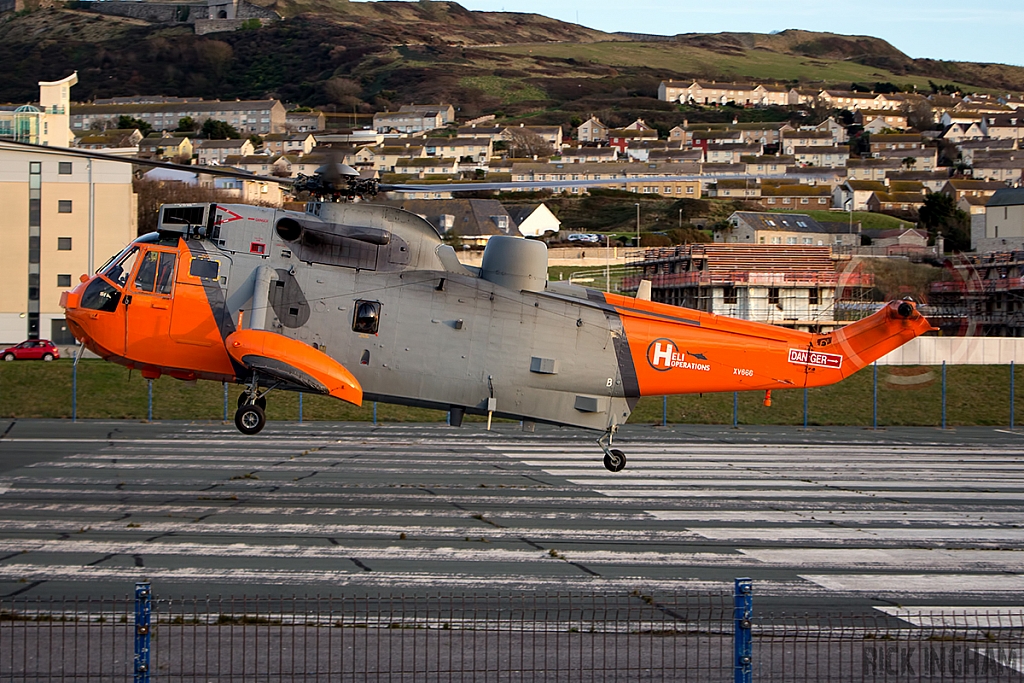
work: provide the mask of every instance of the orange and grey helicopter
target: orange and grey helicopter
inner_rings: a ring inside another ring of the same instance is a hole
[[[457,427],[466,413],[598,430],[606,468],[616,472],[625,466],[625,454],[611,447],[612,437],[642,396],[816,387],[841,381],[899,346],[932,329],[913,301],[892,301],[872,315],[827,334],[813,334],[547,280],[547,249],[543,242],[502,235],[489,239],[480,268],[463,265],[435,226],[419,216],[387,205],[352,200],[391,190],[424,190],[413,186],[382,186],[333,161],[314,176],[295,179],[293,189],[311,196],[304,212],[258,206],[215,203],[162,206],[157,231],[138,238],[60,299],[71,331],[85,346],[103,358],[139,370],[143,376],[243,383],[235,424],[243,434],[256,434],[264,427],[266,396],[272,390],[312,391],[358,405],[365,399],[446,410]],[[468,184],[444,189],[487,189],[498,185]],[[138,162],[80,151],[98,158]]]

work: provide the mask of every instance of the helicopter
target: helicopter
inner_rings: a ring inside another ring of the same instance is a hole
[[[82,344],[102,358],[140,371],[143,376],[242,383],[234,423],[242,435],[257,435],[266,424],[267,394],[281,390],[317,393],[357,405],[368,400],[445,410],[456,428],[467,414],[520,420],[528,430],[538,422],[595,430],[607,470],[617,473],[626,466],[626,454],[612,446],[613,437],[642,396],[764,390],[768,405],[772,389],[816,387],[838,382],[910,340],[934,329],[911,300],[891,301],[872,315],[826,334],[804,332],[650,301],[649,284],[635,298],[549,280],[545,243],[501,234],[488,240],[480,267],[464,266],[436,227],[416,214],[369,201],[379,192],[436,190],[438,186],[391,186],[361,178],[354,169],[332,161],[312,175],[292,179],[263,178],[224,169],[147,162],[152,165],[291,184],[293,191],[309,194],[304,212],[226,202],[162,205],[156,231],[138,238],[60,297],[69,329]],[[139,160],[69,149],[35,149],[133,163]],[[446,190],[509,188],[510,183],[443,185]]]

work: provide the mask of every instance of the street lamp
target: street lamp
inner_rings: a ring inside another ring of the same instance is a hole
[[[683,210],[681,207],[679,210],[679,227],[680,231],[682,227],[682,214]]]
[[[636,227],[637,231],[636,244],[637,248],[639,249],[641,245],[640,236],[640,203],[635,203],[636,211]]]

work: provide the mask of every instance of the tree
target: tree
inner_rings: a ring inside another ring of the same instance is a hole
[[[508,145],[512,156],[516,158],[530,158],[534,156],[543,157],[550,156],[554,151],[551,145],[540,136],[529,130],[521,127],[509,129],[509,136]]]
[[[203,136],[209,139],[239,139],[240,135],[235,128],[226,122],[210,118],[206,120],[203,125],[201,131]]]
[[[929,193],[926,197],[923,205],[919,212],[919,223],[933,237],[941,235],[945,238],[947,248],[956,251],[967,251],[971,249],[970,238],[970,218],[967,213],[958,208],[953,197],[942,193]]]
[[[180,132],[190,132],[194,133],[198,128],[193,118],[189,116],[179,118],[178,126],[176,130]]]
[[[117,128],[120,129],[138,129],[144,137],[153,131],[152,126],[146,122],[126,115],[122,115],[118,117]]]
[[[909,156],[902,159],[901,165],[909,171],[913,169],[916,165],[917,161],[915,157]]]
[[[264,140],[260,135],[256,134],[249,135],[249,140],[255,149],[259,149],[263,146]]]

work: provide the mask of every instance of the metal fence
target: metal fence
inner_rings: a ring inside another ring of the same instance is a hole
[[[428,596],[155,599],[142,584],[135,598],[78,600],[26,598],[0,600],[0,681],[170,681],[177,682],[411,681],[897,681],[1021,681],[1024,613],[1001,611],[949,614],[818,616],[757,615],[750,612],[750,593],[738,582],[736,594],[654,596],[637,593],[612,595]]]

